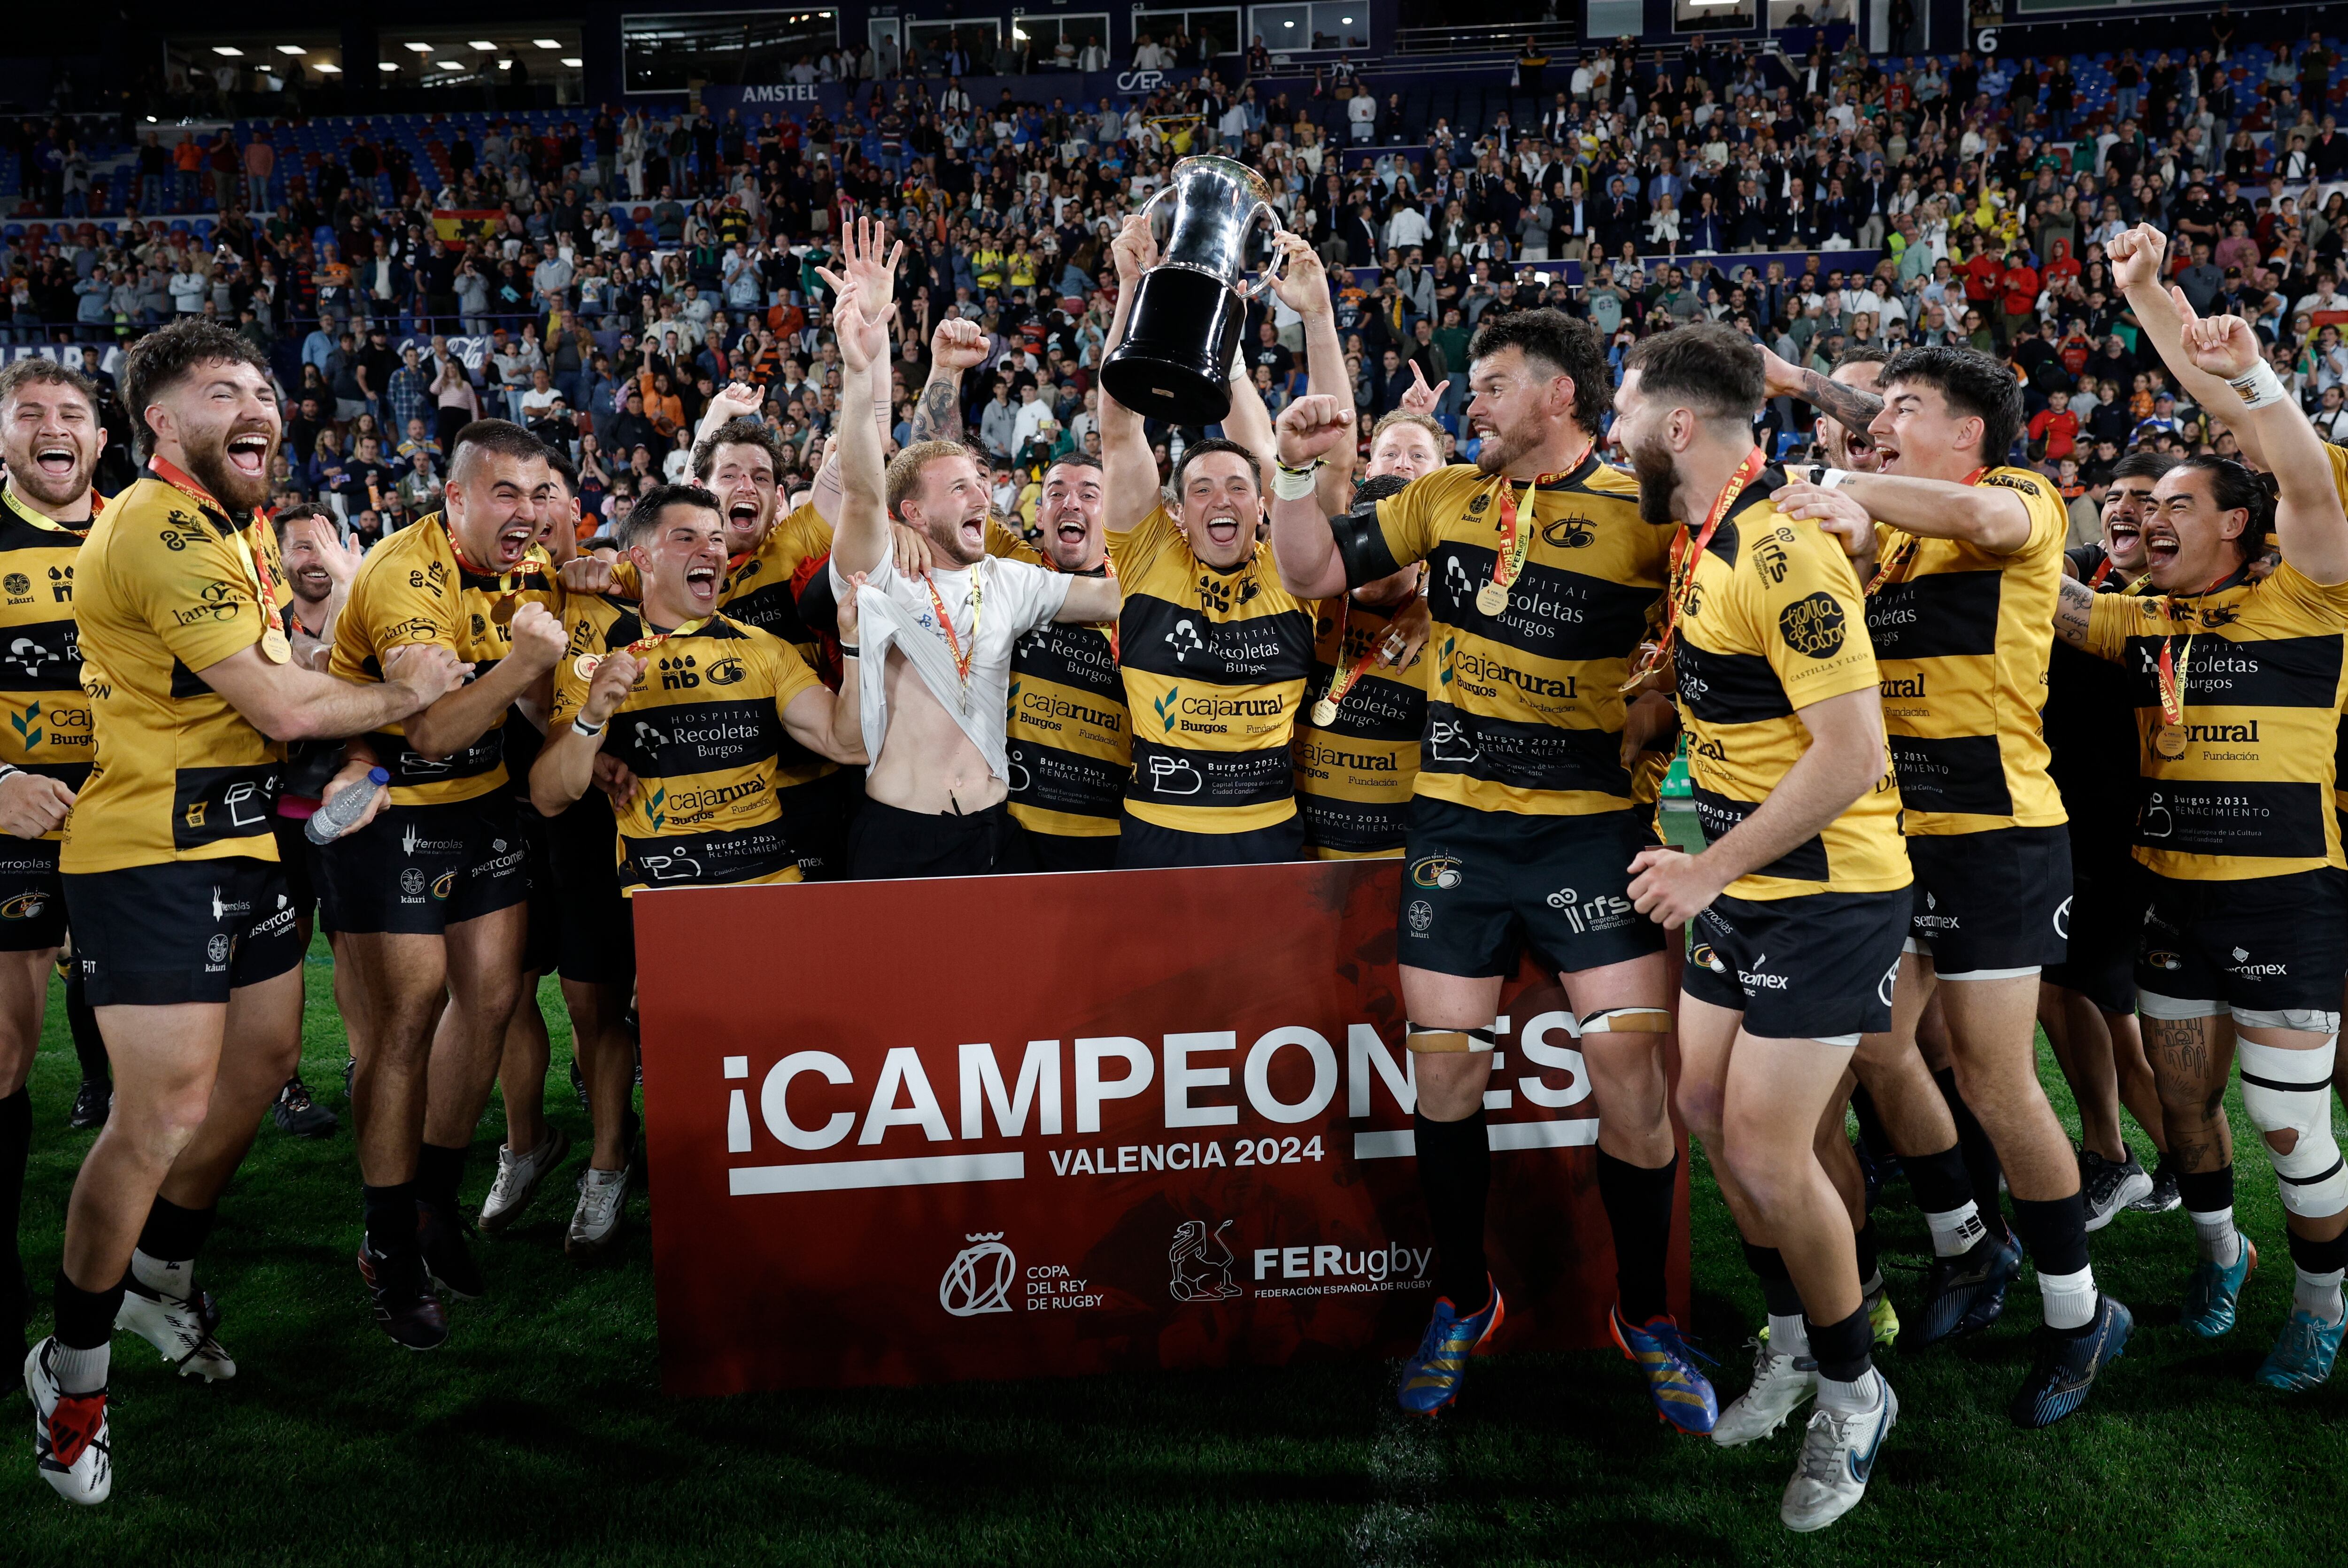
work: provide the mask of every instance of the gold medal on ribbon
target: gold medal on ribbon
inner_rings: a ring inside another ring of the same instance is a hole
[[[582,681],[592,680],[602,661],[601,655],[590,653],[578,655],[573,662],[574,674]]]
[[[1509,589],[1498,581],[1488,582],[1478,592],[1474,602],[1478,613],[1488,617],[1496,617],[1506,612],[1509,600]]]
[[[292,652],[290,642],[285,633],[273,624],[264,631],[258,645],[263,656],[273,663],[284,664],[290,659]]]
[[[1339,707],[1336,702],[1324,697],[1315,702],[1311,716],[1314,727],[1326,727],[1334,723],[1338,717]]]
[[[2156,728],[2153,738],[2153,748],[2162,758],[2172,761],[2179,759],[2184,756],[2187,748],[2187,733],[2183,725],[2164,723]]]

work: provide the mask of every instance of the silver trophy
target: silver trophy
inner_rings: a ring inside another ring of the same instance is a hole
[[[1178,161],[1168,182],[1143,205],[1156,232],[1159,203],[1171,201],[1170,216],[1159,238],[1159,262],[1138,281],[1122,341],[1101,366],[1101,383],[1118,402],[1145,416],[1188,426],[1212,424],[1224,418],[1231,402],[1228,371],[1240,343],[1247,306],[1261,300],[1274,283],[1272,236],[1283,229],[1262,176],[1241,163],[1219,156],[1195,156]],[[1252,263],[1265,269],[1252,284],[1246,281]]]

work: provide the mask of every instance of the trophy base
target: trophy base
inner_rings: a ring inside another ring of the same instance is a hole
[[[1220,423],[1231,409],[1229,371],[1244,321],[1244,305],[1233,289],[1217,278],[1182,267],[1160,267],[1145,273],[1137,285],[1124,340],[1104,363],[1100,374],[1102,385],[1121,405],[1146,417],[1185,426]]]

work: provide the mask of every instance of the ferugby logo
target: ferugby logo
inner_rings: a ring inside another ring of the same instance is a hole
[[[1787,647],[1814,659],[1824,659],[1840,651],[1845,638],[1846,615],[1844,610],[1828,593],[1815,592],[1787,605],[1778,614],[1780,634]]]

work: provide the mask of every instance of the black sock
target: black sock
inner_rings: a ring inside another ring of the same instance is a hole
[[[2348,1268],[2348,1232],[2329,1241],[2314,1241],[2302,1236],[2295,1232],[2286,1232],[2289,1249],[2296,1268],[2313,1275]]]
[[[386,1255],[417,1251],[417,1186],[413,1181],[382,1186],[362,1185],[366,1240],[377,1253]]]
[[[139,1250],[161,1263],[180,1263],[194,1259],[217,1219],[217,1209],[191,1210],[174,1203],[158,1195],[138,1242]]]
[[[5,1227],[5,1246],[0,1246],[0,1331],[15,1324],[29,1304],[16,1241],[31,1140],[32,1114],[29,1089],[24,1088],[0,1100],[0,1224]]]
[[[2189,1213],[2212,1213],[2232,1208],[2234,1200],[2233,1169],[2230,1162],[2213,1171],[2178,1171],[2178,1178],[2182,1206]]]
[[[1900,1156],[1917,1204],[1925,1213],[1943,1213],[1957,1210],[1974,1198],[1971,1178],[1959,1146],[1955,1145],[1933,1154]]]
[[[1993,1146],[1959,1092],[1953,1068],[1945,1068],[1932,1075],[1950,1108],[1958,1132],[1958,1147],[1970,1177],[1973,1198],[1986,1230],[1992,1237],[2004,1236],[2006,1230],[1999,1202],[2002,1168]]]
[[[56,1338],[68,1349],[82,1350],[95,1349],[109,1343],[125,1293],[125,1283],[118,1281],[107,1291],[88,1292],[75,1284],[60,1268],[56,1278],[54,1301]]]
[[[1770,1316],[1784,1317],[1802,1315],[1803,1306],[1780,1252],[1776,1248],[1757,1246],[1748,1242],[1742,1244],[1748,1265],[1759,1280],[1763,1290],[1766,1309]]]
[[[1616,1253],[1620,1308],[1626,1321],[1638,1325],[1668,1313],[1665,1276],[1678,1160],[1676,1150],[1664,1166],[1649,1170],[1615,1158],[1601,1149],[1597,1151],[1597,1180],[1601,1199],[1607,1214]]]
[[[1878,1239],[1870,1219],[1856,1232],[1855,1242],[1859,1276],[1863,1293],[1870,1288],[1869,1282],[1877,1279],[1879,1272],[1879,1254]]]
[[[65,994],[69,1030],[83,1081],[110,1082],[108,1057],[91,1006],[88,1000],[80,964],[77,962],[67,965]]]
[[[1490,1157],[1484,1113],[1480,1109],[1462,1121],[1438,1122],[1414,1112],[1417,1175],[1428,1208],[1437,1253],[1436,1288],[1464,1315],[1480,1310],[1488,1298],[1488,1269],[1485,1247],[1486,1213],[1490,1173]]]
[[[437,1212],[453,1214],[458,1206],[458,1195],[469,1150],[462,1147],[453,1148],[425,1143],[420,1146],[414,1185],[416,1201]]]
[[[1841,1383],[1855,1382],[1871,1367],[1872,1328],[1864,1306],[1834,1324],[1821,1324],[1814,1319],[1807,1320],[1807,1328],[1812,1356],[1821,1377]]]
[[[2013,1200],[2013,1229],[2040,1274],[2061,1275],[2073,1274],[2089,1266],[2084,1194],[2076,1192],[2067,1197],[2050,1201]]]

